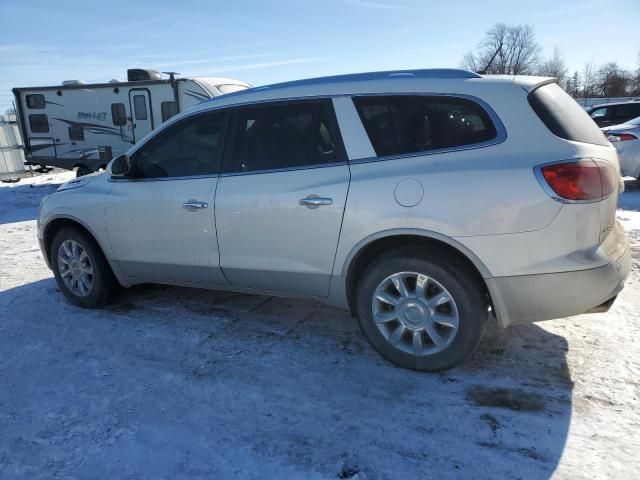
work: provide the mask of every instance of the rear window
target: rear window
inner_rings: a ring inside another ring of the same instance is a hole
[[[552,133],[561,138],[573,141],[607,146],[608,142],[598,127],[587,113],[557,84],[553,83],[538,88],[529,94],[528,99],[531,106],[538,116]]]
[[[425,96],[399,95],[397,96],[379,96],[353,97],[354,103],[377,156],[398,155],[477,144],[494,139],[497,135],[496,128],[486,111],[476,102],[463,98],[444,96]]]

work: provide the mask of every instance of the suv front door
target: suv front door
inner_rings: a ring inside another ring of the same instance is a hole
[[[143,145],[131,157],[133,168],[131,177],[112,179],[112,186],[106,201],[106,225],[114,257],[125,274],[147,281],[161,283],[170,282],[216,285],[228,285],[220,269],[214,215],[213,202],[228,120],[226,112],[211,112],[182,119],[162,131]]]
[[[246,288],[327,296],[349,185],[350,173],[336,123],[331,102],[327,101],[297,101],[239,108],[233,115],[234,132],[231,142],[233,146],[225,157],[225,167],[218,184],[215,206],[222,270],[232,285]]]

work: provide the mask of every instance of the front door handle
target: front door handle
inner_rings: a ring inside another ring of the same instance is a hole
[[[208,203],[204,202],[197,201],[192,199],[182,204],[183,208],[189,211],[195,211],[199,209],[203,209],[208,207]]]
[[[306,206],[311,209],[315,209],[321,206],[330,205],[333,203],[332,198],[324,197],[319,197],[316,195],[310,195],[305,198],[301,199],[299,202],[300,205]]]

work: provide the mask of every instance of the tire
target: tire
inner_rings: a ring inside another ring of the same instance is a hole
[[[477,347],[483,335],[488,316],[488,300],[480,279],[464,262],[444,249],[419,247],[405,247],[392,250],[374,260],[363,272],[359,279],[356,292],[356,312],[361,330],[374,349],[392,363],[405,368],[422,371],[438,371],[455,367],[465,360]],[[405,296],[399,291],[403,284]]]
[[[59,230],[55,235],[52,242],[50,253],[51,263],[55,278],[60,290],[72,304],[85,308],[96,308],[106,304],[117,287],[118,283],[109,265],[100,248],[94,239],[80,229],[71,227],[66,227]],[[86,257],[80,253],[85,252]]]
[[[84,165],[79,165],[76,170],[76,178],[78,178],[83,176],[88,175],[93,172],[86,166]]]

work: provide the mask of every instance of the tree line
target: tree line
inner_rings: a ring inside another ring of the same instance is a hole
[[[639,52],[637,68],[633,71],[620,67],[617,62],[613,61],[598,66],[592,61],[587,63],[582,70],[570,73],[560,49],[555,47],[550,57],[543,57],[541,47],[536,40],[534,29],[531,25],[513,25],[498,23],[487,32],[475,51],[470,51],[464,55],[461,66],[466,69],[487,74],[532,75],[557,77],[560,84],[571,95],[576,98],[633,96],[640,96],[640,54]]]

